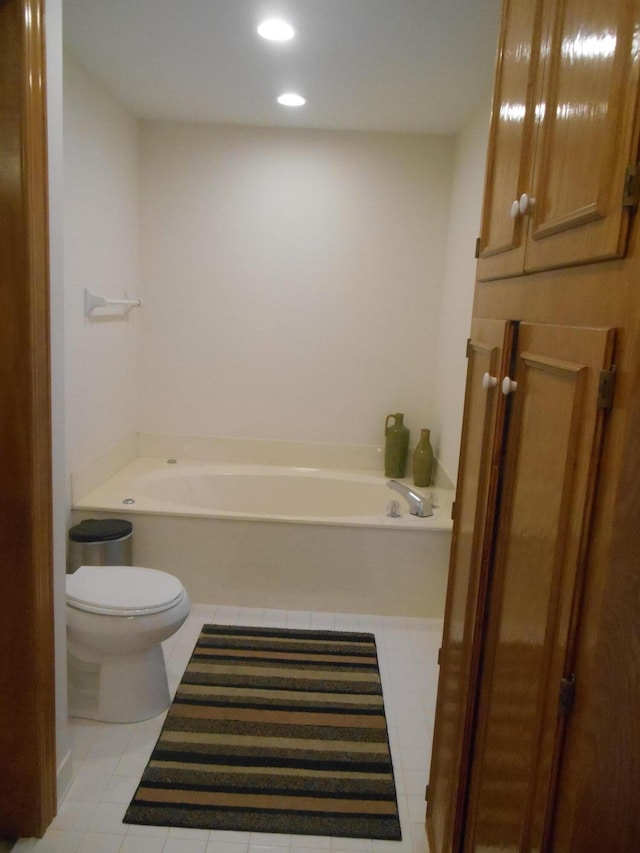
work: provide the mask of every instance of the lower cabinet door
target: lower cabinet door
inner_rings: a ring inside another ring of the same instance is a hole
[[[572,688],[571,652],[577,604],[588,549],[589,521],[606,413],[598,401],[600,373],[612,366],[614,330],[521,323],[519,327],[514,369],[505,386],[510,403],[494,550],[488,571],[486,629],[479,675],[479,694],[469,773],[469,796],[460,849],[467,851],[552,851],[551,830],[554,794],[565,716]]]
[[[474,655],[478,604],[483,598],[483,566],[487,556],[487,531],[492,529],[496,469],[505,402],[499,390],[499,379],[505,371],[515,325],[505,320],[477,320],[473,321],[468,348],[468,363],[462,435],[443,640],[427,811],[427,829],[432,853],[452,850],[459,843],[461,806],[466,787],[465,773],[459,770],[468,763],[471,712],[477,661]]]

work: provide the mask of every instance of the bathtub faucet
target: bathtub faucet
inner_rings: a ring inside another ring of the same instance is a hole
[[[429,497],[420,495],[407,486],[391,478],[386,484],[390,488],[396,491],[403,496],[409,505],[410,514],[420,517],[428,517],[433,515],[433,511],[431,501]]]

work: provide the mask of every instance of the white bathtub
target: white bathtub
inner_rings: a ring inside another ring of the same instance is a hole
[[[193,601],[271,608],[320,610],[442,617],[451,529],[451,490],[418,489],[434,497],[434,516],[423,519],[410,515],[402,497],[388,488],[382,474],[275,466],[214,464],[192,460],[168,461],[141,457],[74,504],[73,521],[94,517],[124,517],[134,523],[134,563],[171,571],[182,579]],[[386,508],[391,499],[401,504],[401,518],[387,517]]]

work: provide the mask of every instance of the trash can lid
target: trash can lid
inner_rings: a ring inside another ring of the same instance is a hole
[[[111,541],[126,537],[132,533],[133,527],[132,523],[128,521],[119,519],[87,519],[69,529],[69,538],[71,541],[84,543]]]

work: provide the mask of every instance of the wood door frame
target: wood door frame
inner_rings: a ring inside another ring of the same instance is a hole
[[[42,836],[56,811],[55,682],[53,586],[49,285],[47,174],[47,142],[44,43],[44,0],[0,0],[0,259],[0,471],[0,548],[3,588],[0,616],[3,626],[0,654],[0,765],[0,837]]]

